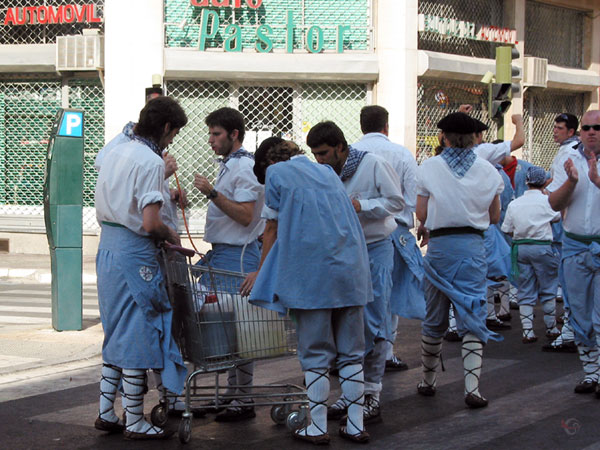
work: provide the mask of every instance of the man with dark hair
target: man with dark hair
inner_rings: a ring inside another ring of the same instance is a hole
[[[568,113],[561,113],[554,119],[553,138],[556,143],[559,144],[559,149],[553,161],[553,168],[554,166],[554,162],[565,152],[570,148],[574,148],[578,146],[580,142],[579,136],[577,134],[579,122],[575,115]]]
[[[390,298],[392,287],[392,273],[394,265],[394,248],[390,236],[397,227],[394,217],[404,208],[404,201],[400,187],[400,181],[393,169],[387,162],[375,154],[359,151],[348,145],[341,129],[334,122],[326,121],[315,125],[307,134],[307,143],[319,164],[329,164],[340,177],[358,215],[365,237],[369,254],[374,300],[365,306],[365,350],[364,367],[365,391],[364,420],[365,424],[381,421],[379,397],[382,387],[382,380],[385,369],[386,351],[386,340],[391,339],[390,320]],[[342,397],[331,407],[343,411],[347,406]],[[340,417],[329,413],[330,418]]]
[[[339,428],[339,434],[352,442],[365,443],[370,439],[363,425],[363,374],[362,361],[365,346],[363,328],[363,307],[372,297],[369,273],[369,261],[365,241],[358,218],[339,178],[330,167],[312,163],[294,143],[274,137],[262,142],[256,153],[255,171],[258,179],[266,182],[265,206],[262,215],[267,221],[263,241],[260,271],[249,275],[242,286],[242,294],[252,290],[250,302],[284,313],[288,308],[295,318],[298,342],[298,356],[305,376],[311,423],[293,433],[294,438],[316,444],[327,444],[331,440],[327,431],[327,401],[330,389],[328,369],[333,366],[338,368],[342,392],[349,405],[347,423]]]
[[[538,341],[533,329],[534,307],[538,300],[542,303],[547,337],[556,338],[559,332],[556,326],[556,306],[555,301],[558,282],[559,255],[552,245],[552,229],[550,223],[560,220],[560,213],[551,209],[547,196],[542,192],[546,184],[546,172],[542,167],[532,166],[527,170],[526,179],[529,189],[520,197],[512,201],[508,206],[502,231],[513,236],[511,257],[512,267],[512,275],[519,287],[517,296],[523,333],[522,342],[526,344]]]
[[[405,370],[409,367],[394,354],[393,347],[396,338],[399,316],[411,319],[424,320],[425,304],[421,283],[423,276],[423,266],[422,255],[415,238],[410,230],[414,227],[414,215],[416,204],[416,177],[417,163],[410,151],[401,145],[391,142],[388,137],[389,133],[388,110],[378,105],[370,105],[362,108],[360,114],[360,125],[364,136],[351,146],[357,150],[371,152],[383,158],[393,167],[400,181],[400,187],[406,206],[395,217],[397,227],[391,236],[394,247],[394,256],[393,285],[390,301],[392,317],[390,317],[392,334],[391,339],[387,344],[386,359],[386,370]]]
[[[98,220],[102,229],[97,258],[98,300],[105,337],[103,347],[103,360],[99,416],[94,424],[97,429],[110,432],[123,432],[128,439],[161,439],[171,436],[172,432],[153,426],[144,420],[143,405],[147,369],[160,370],[165,388],[178,395],[183,389],[186,372],[180,353],[171,335],[172,309],[164,286],[163,277],[157,258],[158,249],[155,242],[164,240],[179,245],[180,239],[176,231],[163,222],[160,212],[164,200],[163,191],[165,164],[161,154],[188,120],[185,113],[174,99],[161,97],[150,101],[143,109],[130,139],[106,154],[101,164],[96,187],[95,202]],[[123,384],[126,424],[121,424],[114,411],[114,399],[121,380]]]
[[[204,240],[212,245],[212,249],[203,260],[214,268],[246,273],[257,271],[260,255],[259,245],[257,239],[264,227],[264,222],[260,217],[264,199],[264,189],[258,182],[253,171],[254,161],[253,154],[245,150],[242,145],[245,132],[244,119],[240,112],[234,109],[225,107],[210,113],[205,120],[209,130],[209,144],[216,155],[220,157],[220,170],[214,185],[203,175],[195,174],[194,185],[209,201],[206,218]],[[237,389],[237,393],[243,395],[249,393],[253,378],[254,363],[250,361],[229,370],[228,377],[229,386],[242,386]],[[250,400],[234,400],[228,409],[216,417],[217,421],[227,422],[243,420],[255,417],[255,412]],[[224,394],[231,395],[236,394],[236,389],[231,387]],[[237,291],[230,294],[237,295]]]
[[[499,196],[504,187],[501,178],[493,165],[474,154],[475,134],[479,126],[478,122],[462,112],[449,114],[438,123],[445,147],[441,154],[423,162],[417,171],[417,199],[416,216],[429,232],[430,238],[425,233],[423,245],[428,242],[428,250],[424,260],[425,275],[424,284],[426,303],[426,317],[422,326],[422,356],[423,378],[417,388],[419,394],[432,397],[436,392],[436,372],[440,359],[443,336],[448,327],[448,318],[450,302],[454,307],[458,331],[462,339],[462,351],[465,385],[465,403],[472,408],[485,407],[489,402],[479,393],[479,381],[482,365],[483,345],[490,339],[499,339],[496,334],[488,330],[485,324],[486,311],[485,304],[487,264],[483,233],[491,223],[496,223],[500,216],[500,203]]]
[[[595,392],[600,399],[600,390],[596,389],[600,375],[599,347],[600,343],[600,288],[600,217],[597,213],[600,209],[600,182],[598,178],[598,159],[600,155],[600,110],[592,110],[585,113],[581,121],[581,145],[575,149],[571,148],[560,157],[558,164],[562,164],[563,169],[555,171],[553,181],[548,187],[550,204],[555,211],[562,211],[564,232],[562,244],[562,259],[565,285],[570,307],[570,321],[575,333],[575,340],[583,366],[584,376],[583,380],[575,386],[575,393],[588,393]]]

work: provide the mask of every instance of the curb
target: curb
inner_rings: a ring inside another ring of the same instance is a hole
[[[52,276],[50,271],[43,269],[26,269],[4,268],[0,267],[0,279],[5,278],[15,281],[34,281],[41,284],[51,284]],[[85,285],[96,284],[97,278],[95,273],[84,272],[82,275],[82,284]]]

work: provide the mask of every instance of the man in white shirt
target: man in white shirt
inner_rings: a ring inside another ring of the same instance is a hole
[[[570,149],[574,149],[581,143],[577,132],[579,121],[575,115],[568,113],[560,113],[555,119],[555,123],[553,129],[553,139],[559,146],[558,151],[553,161],[551,170],[552,172],[557,168],[555,164],[561,157],[566,152]]]
[[[598,354],[600,335],[600,231],[600,180],[598,176],[598,158],[600,154],[600,110],[592,110],[585,113],[582,119],[580,136],[583,146],[568,150],[558,162],[564,169],[555,171],[553,180],[547,189],[551,192],[549,199],[552,209],[563,212],[563,226],[564,230],[562,256],[564,274],[571,315],[570,319],[575,333],[575,340],[583,366],[584,378],[575,388],[575,393],[588,393],[596,391],[596,395],[600,398],[600,393],[597,389],[600,368]]]
[[[483,233],[491,223],[497,223],[500,218],[500,203],[499,194],[504,190],[504,183],[494,166],[476,155],[472,150],[478,125],[476,121],[465,114],[459,112],[448,115],[438,123],[445,147],[441,154],[423,162],[417,173],[417,217],[429,232],[428,250],[424,260],[425,275],[424,284],[426,303],[426,317],[422,326],[422,356],[423,378],[417,387],[418,394],[432,397],[436,392],[436,371],[439,364],[443,337],[448,327],[449,304],[454,306],[458,332],[462,339],[462,351],[465,385],[465,403],[472,408],[487,407],[488,401],[479,393],[479,380],[482,364],[483,345],[490,339],[501,340],[499,336],[488,330],[485,324],[487,312],[485,297],[487,264]],[[425,232],[423,245],[428,242]]]
[[[260,216],[264,201],[264,187],[259,184],[253,171],[254,163],[254,155],[244,149],[242,145],[245,133],[244,119],[239,111],[225,107],[212,112],[206,117],[205,122],[209,129],[209,144],[216,155],[220,157],[220,170],[214,185],[203,175],[195,174],[194,185],[209,201],[206,218],[204,240],[212,244],[212,250],[208,252],[204,260],[214,268],[246,273],[253,272],[258,269],[260,257],[259,245],[257,239],[264,229],[264,222]],[[229,408],[216,417],[216,421],[229,422],[243,420],[255,417],[254,407],[250,405],[243,405],[241,401],[234,400]],[[254,363],[249,362],[228,371],[228,386],[252,386]],[[242,387],[237,389],[239,394],[246,394],[250,391]],[[236,389],[230,387],[225,393],[233,395]],[[237,291],[229,293],[237,295]]]
[[[512,236],[512,275],[518,282],[519,287],[517,295],[523,332],[522,342],[526,344],[536,342],[537,338],[533,330],[534,306],[539,298],[543,307],[547,338],[556,338],[560,332],[556,327],[556,293],[558,285],[559,254],[552,246],[552,229],[550,223],[560,220],[560,214],[552,209],[546,196],[542,191],[546,183],[546,172],[542,167],[533,166],[528,168],[526,178],[528,188],[522,196],[512,201],[508,206],[502,227],[502,231]]]
[[[395,217],[405,206],[398,177],[391,166],[374,154],[356,150],[347,144],[343,132],[335,123],[328,121],[315,125],[307,134],[307,143],[319,164],[329,164],[340,177],[358,215],[366,239],[370,263],[374,300],[365,306],[365,353],[364,364],[365,396],[363,413],[365,424],[374,423],[381,420],[379,397],[382,387],[382,380],[385,369],[386,341],[390,339],[390,298],[392,287],[393,254],[394,250],[390,236],[397,227]],[[328,417],[333,418],[339,417],[338,413],[347,409],[343,396],[329,408]]]
[[[425,304],[421,284],[423,276],[423,266],[422,255],[410,230],[414,227],[414,213],[416,205],[416,179],[417,163],[410,151],[404,146],[391,142],[388,136],[389,132],[388,111],[379,105],[371,105],[361,108],[360,119],[361,129],[364,135],[360,140],[351,146],[357,150],[371,152],[383,158],[394,168],[400,180],[400,186],[405,202],[405,207],[395,217],[397,227],[391,236],[394,247],[394,259],[393,284],[390,302],[392,311],[391,328],[393,332],[391,341],[387,343],[386,362],[386,370],[405,370],[409,367],[394,354],[393,347],[397,334],[398,316],[413,319],[424,320]]]
[[[184,387],[186,369],[176,344],[171,334],[172,309],[164,285],[162,272],[157,260],[158,248],[155,241],[167,241],[179,245],[181,240],[175,230],[164,223],[160,211],[164,200],[163,191],[165,168],[162,152],[187,122],[186,114],[176,101],[167,97],[158,97],[147,103],[140,113],[139,121],[133,129],[131,137],[106,155],[101,165],[96,186],[95,202],[97,217],[102,229],[97,258],[98,300],[105,337],[102,350],[103,362],[100,386],[100,411],[94,427],[109,432],[123,432],[128,439],[165,439],[173,433],[144,421],[143,406],[147,369],[160,370],[165,389],[179,395]],[[122,381],[126,422],[122,425],[114,411],[114,402],[117,389]]]

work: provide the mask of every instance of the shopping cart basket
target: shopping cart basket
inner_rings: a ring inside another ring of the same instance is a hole
[[[230,388],[243,388],[249,394],[225,395],[219,383],[219,374],[228,369],[252,360],[274,358],[296,354],[297,341],[294,328],[289,318],[263,308],[252,305],[239,292],[239,288],[245,277],[242,273],[215,269],[207,265],[196,265],[191,262],[192,251],[185,256],[172,250],[162,250],[162,256],[169,297],[173,308],[173,334],[185,361],[193,364],[194,370],[188,374],[185,385],[185,409],[179,427],[179,438],[182,443],[188,443],[191,437],[192,404],[198,410],[223,407],[232,400],[253,400],[253,406],[271,406],[271,417],[277,424],[285,424],[292,430],[305,426],[308,419],[308,404],[305,388],[290,384],[277,384],[245,386],[230,386]],[[168,398],[164,397],[151,413],[152,422],[159,427],[167,423]],[[214,372],[215,383],[209,386],[198,384],[196,376]]]

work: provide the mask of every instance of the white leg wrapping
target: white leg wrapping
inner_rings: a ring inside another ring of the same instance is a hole
[[[243,387],[238,388],[238,393],[243,394],[247,394],[251,393],[251,388],[253,380],[254,365],[254,361],[249,361],[249,362],[236,366],[235,372],[236,374],[236,384]]]
[[[503,280],[502,285],[498,288],[498,292],[500,296],[500,309],[499,314],[502,315],[510,313],[510,300],[509,293],[511,286],[509,280]]]
[[[361,364],[354,364],[345,366],[339,370],[339,379],[345,402],[348,406],[348,418],[346,428],[346,432],[352,435],[358,434],[364,430],[363,421],[364,385],[364,379],[363,368]]]
[[[161,400],[168,402],[168,406],[169,410],[181,411],[185,411],[185,402],[178,398],[176,394],[165,389],[162,383],[162,379],[160,371],[152,371],[151,376],[154,380],[157,389],[160,395]]]
[[[555,298],[551,300],[547,301],[542,304],[544,315],[544,322],[546,327],[547,333],[550,332],[552,333],[559,332],[558,328],[556,326],[556,303]]]
[[[147,434],[158,434],[162,432],[161,428],[155,427],[145,421],[143,409],[145,386],[146,383],[145,370],[139,369],[123,369],[122,373],[123,377],[123,386],[126,399],[126,410],[125,408],[127,422],[126,427],[128,431]]]
[[[449,324],[448,331],[451,332],[455,332],[457,331],[457,327],[454,309],[453,305],[451,303],[449,310]]]
[[[536,337],[533,329],[533,321],[534,315],[533,306],[529,305],[520,305],[519,308],[520,318],[522,326],[523,332],[523,337],[530,338]]]
[[[421,383],[426,386],[434,387],[436,386],[437,368],[439,364],[442,347],[442,338],[436,338],[423,335],[422,338],[422,347],[421,345],[422,355],[423,379]]]
[[[483,398],[479,392],[479,383],[482,364],[483,343],[472,333],[468,333],[463,337],[462,350],[463,366],[464,370],[465,386],[465,394],[472,394]]]
[[[489,288],[487,288],[487,312],[488,310],[487,319],[488,319],[494,320],[498,318],[497,317],[495,309],[495,291]]]
[[[114,403],[121,376],[121,369],[115,366],[103,364],[101,372],[100,391],[99,414],[100,418],[109,422],[115,423],[120,422],[114,411]]]
[[[299,431],[300,434],[305,434],[313,436],[321,435],[327,433],[327,402],[330,390],[330,384],[328,374],[328,369],[312,369],[304,373],[310,410],[311,422],[307,428]]]
[[[600,370],[598,359],[599,356],[598,347],[587,347],[582,345],[578,345],[579,356],[583,366],[584,374],[584,380],[597,381],[599,380]]]

